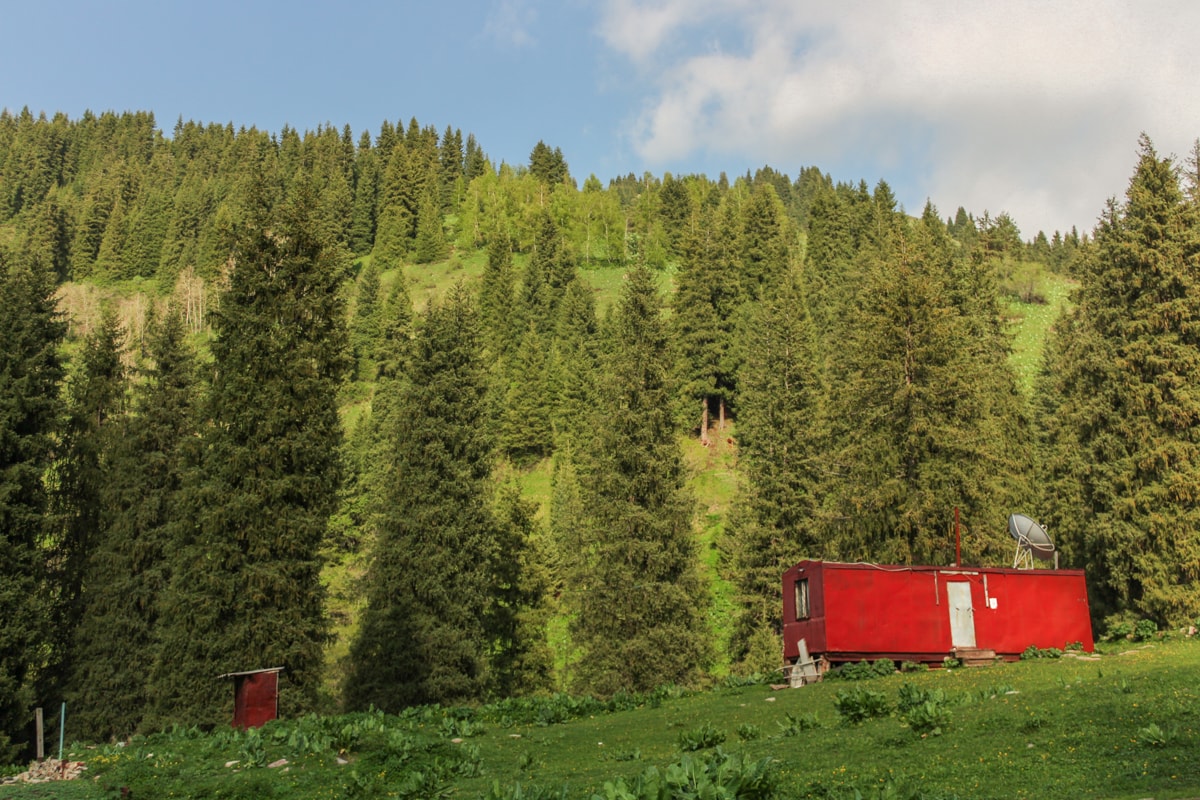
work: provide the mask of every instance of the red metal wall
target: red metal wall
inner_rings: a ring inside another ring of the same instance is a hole
[[[278,671],[264,671],[235,676],[235,706],[233,727],[240,729],[259,727],[277,717]]]
[[[878,658],[940,660],[953,649],[946,583],[963,582],[970,586],[976,648],[994,650],[998,655],[1017,656],[1031,645],[1042,648],[1059,647],[1079,641],[1088,652],[1094,648],[1083,572],[1078,570],[1020,570],[993,568],[963,568],[905,567],[815,562],[801,562],[785,573],[783,582],[785,659],[797,658],[799,638],[805,638],[810,654],[824,654],[833,661]],[[794,582],[806,577],[809,581],[810,619],[796,621]]]
[[[787,662],[799,657],[798,640],[804,638],[810,654],[824,653],[826,649],[824,592],[823,588],[824,566],[823,562],[803,561],[786,571],[783,578],[784,655]],[[810,618],[797,621],[795,602],[795,581],[804,579],[809,581]]]

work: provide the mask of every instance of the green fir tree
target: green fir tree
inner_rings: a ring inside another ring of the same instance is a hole
[[[512,480],[501,487],[495,499],[493,512],[498,523],[496,549],[491,580],[493,599],[485,621],[487,635],[492,645],[489,656],[490,696],[501,698],[527,695],[546,691],[551,686],[553,659],[547,633],[552,613],[547,601],[551,578],[549,570],[551,548],[543,530],[536,518],[536,504],[522,498],[520,486]]]
[[[964,526],[964,553],[976,563],[1008,548],[1003,521],[1024,480],[1023,463],[1017,456],[1022,420],[1014,415],[1015,377],[1007,363],[1007,348],[980,338],[979,306],[966,304],[955,252],[944,226],[931,208],[915,223],[895,212],[888,192],[878,192],[866,244],[860,252],[863,285],[849,314],[846,338],[831,362],[831,458],[823,510],[826,557],[889,563],[953,563],[955,546],[950,531],[955,507],[960,508]]]
[[[599,350],[598,329],[593,292],[587,280],[578,275],[568,286],[560,307],[555,336],[550,349],[547,385],[552,394],[553,426],[557,444],[562,445],[574,440],[580,444],[590,441],[594,416]]]
[[[121,420],[126,411],[128,382],[123,358],[125,332],[114,310],[108,307],[84,340],[79,366],[67,386],[67,412],[60,452],[50,477],[55,533],[52,543],[53,579],[57,592],[55,621],[58,681],[63,681],[70,665],[70,642],[87,607],[85,588],[89,562],[102,538],[106,508],[105,493],[113,478],[114,451],[121,440]]]
[[[350,337],[356,365],[356,377],[360,380],[369,381],[374,379],[376,370],[377,353],[382,335],[382,305],[380,296],[381,288],[380,270],[373,259],[363,270],[359,278],[354,313],[350,328]]]
[[[50,639],[50,592],[46,582],[44,553],[41,546],[46,533],[47,500],[44,477],[49,464],[60,411],[59,386],[63,373],[57,350],[67,327],[56,309],[52,273],[44,270],[35,271],[0,249],[0,368],[0,617],[3,621],[0,643],[0,763],[11,763],[23,749],[25,735],[37,694],[34,690]]]
[[[411,366],[396,403],[404,415],[392,415],[383,431],[385,451],[375,546],[367,578],[367,606],[350,653],[350,675],[344,690],[349,708],[375,707],[391,711],[417,704],[463,702],[483,698],[487,689],[489,644],[486,620],[493,601],[492,573],[497,555],[498,527],[488,503],[494,446],[486,422],[486,379],[480,351],[478,316],[465,289],[459,285],[443,303],[432,303],[423,316],[412,346]]]
[[[1173,160],[1158,155],[1148,138],[1142,137],[1138,164],[1122,203],[1111,202],[1097,229],[1094,254],[1082,264],[1075,310],[1056,332],[1044,388],[1053,402],[1043,420],[1050,477],[1049,522],[1077,563],[1086,567],[1097,614],[1132,611],[1165,624],[1186,624],[1200,616],[1200,495],[1195,491],[1200,482],[1200,402],[1195,387],[1200,385],[1200,225],[1197,206],[1184,195]]]
[[[426,264],[446,259],[448,253],[448,247],[440,204],[430,188],[425,193],[420,202],[416,227],[414,259],[419,264]]]
[[[72,709],[73,729],[88,740],[124,739],[138,730],[151,699],[147,689],[147,663],[152,657],[164,590],[169,576],[170,526],[177,517],[178,494],[197,433],[195,412],[197,393],[194,359],[179,310],[172,306],[163,320],[151,323],[149,341],[150,364],[133,393],[133,414],[119,419],[110,459],[109,477],[101,492],[101,528],[85,567],[81,599],[82,617],[71,642],[66,700]]]
[[[669,340],[656,283],[646,267],[637,267],[628,277],[612,326],[612,352],[605,361],[598,401],[597,437],[588,449],[580,452],[580,480],[583,511],[580,561],[570,583],[571,634],[582,653],[574,679],[577,690],[609,695],[619,691],[645,691],[666,683],[688,684],[701,674],[710,659],[710,641],[704,621],[709,600],[699,576],[697,555],[691,529],[693,501],[688,492],[672,421]]]
[[[486,247],[487,259],[480,288],[479,307],[485,351],[493,362],[501,362],[515,345],[518,333],[514,328],[515,281],[512,258],[511,241],[502,224],[497,224],[489,235]]]
[[[789,250],[792,237],[790,222],[783,205],[771,184],[764,183],[754,187],[741,210],[736,248],[740,258],[740,284],[745,297],[760,299],[786,276],[789,266]]]
[[[824,392],[817,364],[816,333],[808,313],[798,276],[790,276],[751,316],[741,344],[746,357],[741,368],[741,396],[737,434],[739,462],[745,482],[730,516],[723,547],[728,555],[728,575],[735,588],[738,611],[731,644],[731,657],[749,673],[776,669],[781,651],[781,574],[803,557],[820,557],[824,552],[816,522],[822,476],[823,448],[829,441],[823,425]]]
[[[228,287],[215,316],[214,375],[200,469],[185,483],[171,555],[171,580],[164,602],[151,688],[159,722],[221,722],[228,700],[212,684],[218,674],[268,667],[285,668],[280,713],[288,716],[315,706],[322,675],[322,649],[329,632],[320,580],[320,548],[337,499],[341,429],[335,402],[337,390],[350,367],[342,287],[348,268],[336,244],[324,239],[313,190],[300,181],[285,199],[276,203],[265,180],[253,187],[248,206],[252,215],[241,228]]]
[[[743,300],[737,267],[733,260],[727,235],[720,225],[720,211],[708,208],[682,244],[683,255],[677,277],[678,289],[674,298],[672,323],[678,357],[674,370],[683,405],[682,415],[690,428],[698,428],[701,440],[707,441],[710,418],[715,417],[723,422],[726,410],[732,402],[736,384],[735,367],[733,356],[733,332]]]
[[[499,443],[504,452],[517,463],[525,465],[536,462],[550,453],[554,440],[552,422],[554,407],[548,376],[545,339],[539,335],[537,328],[531,324],[507,364],[508,385],[504,400],[499,433]]]
[[[374,243],[376,230],[376,209],[379,180],[379,164],[377,151],[372,149],[370,135],[364,131],[359,141],[355,166],[356,179],[354,187],[354,202],[351,214],[349,244],[353,253],[358,254],[370,253]]]

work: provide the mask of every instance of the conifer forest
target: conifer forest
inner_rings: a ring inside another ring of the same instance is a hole
[[[900,208],[886,183],[838,183],[814,165],[791,177],[768,166],[746,175],[574,176],[562,151],[538,141],[525,164],[493,163],[474,136],[408,121],[355,135],[348,126],[272,132],[179,120],[167,134],[147,112],[40,116],[0,112],[0,765],[27,753],[34,707],[69,706],[73,736],[98,741],[179,725],[227,724],[231,697],[219,674],[282,666],[281,714],[458,703],[557,691],[604,696],[780,667],[780,574],[801,558],[947,566],[955,557],[952,519],[958,509],[965,564],[1009,565],[1008,513],[1028,513],[1048,526],[1064,567],[1085,568],[1095,623],[1138,617],[1177,627],[1200,618],[1200,159],[1161,156],[1147,137],[1130,144],[1132,176],[1101,209],[1094,230],[1025,234],[1006,213]],[[1051,276],[1072,287],[1026,379],[1013,363],[1012,305],[1040,303],[1034,277]],[[725,498],[697,479],[696,455],[722,459]]]

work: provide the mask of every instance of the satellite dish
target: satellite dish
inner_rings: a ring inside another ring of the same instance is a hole
[[[1017,542],[1017,552],[1014,561],[1014,568],[1032,568],[1032,556],[1042,560],[1057,560],[1055,547],[1044,527],[1032,519],[1022,514],[1011,514],[1008,519],[1008,529],[1010,534]]]

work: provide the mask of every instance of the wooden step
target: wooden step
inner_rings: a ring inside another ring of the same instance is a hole
[[[971,667],[977,667],[990,666],[996,662],[996,654],[994,650],[977,648],[955,648],[952,652],[953,656],[959,660],[964,666]]]

